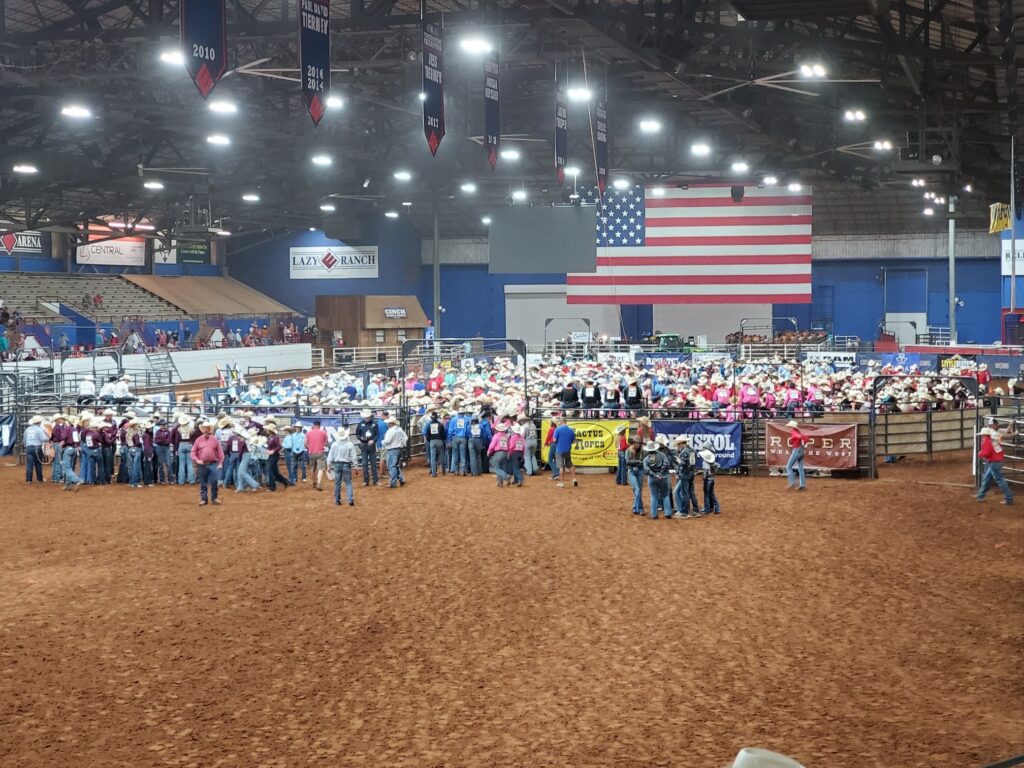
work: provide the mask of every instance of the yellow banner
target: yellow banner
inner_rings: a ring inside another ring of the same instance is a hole
[[[1012,229],[1010,209],[1008,204],[997,203],[990,205],[990,234],[994,234],[1003,231]]]
[[[580,467],[616,467],[618,460],[618,451],[616,429],[621,426],[626,428],[628,437],[629,422],[625,420],[617,420],[583,421],[571,420],[567,423],[577,434],[571,453],[573,464]],[[541,423],[541,435],[546,437],[551,424],[551,420],[545,419]]]

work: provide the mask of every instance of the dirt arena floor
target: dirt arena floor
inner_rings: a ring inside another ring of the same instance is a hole
[[[0,766],[305,766],[721,768],[744,746],[762,746],[790,754],[809,768],[977,767],[1024,751],[1024,507],[974,502],[966,458],[886,467],[879,482],[812,480],[807,493],[786,492],[783,480],[720,477],[721,517],[652,522],[628,514],[628,493],[608,476],[583,476],[580,488],[559,490],[544,477],[521,489],[497,490],[489,478],[432,478],[414,469],[405,489],[357,488],[357,507],[337,507],[310,486],[241,498],[229,492],[222,507],[198,507],[196,489],[86,489],[75,496],[52,486],[24,486],[18,468],[0,468]]]

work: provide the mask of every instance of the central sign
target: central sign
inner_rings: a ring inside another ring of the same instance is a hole
[[[374,246],[355,247],[351,246],[319,246],[315,247],[295,247],[289,249],[290,279],[362,279],[378,277],[378,248]]]

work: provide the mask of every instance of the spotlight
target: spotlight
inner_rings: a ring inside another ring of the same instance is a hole
[[[797,192],[802,191],[802,184],[798,182],[790,182],[787,189],[791,192]]]
[[[396,219],[399,217],[399,213],[393,210],[389,210],[384,214],[386,218],[391,219]]]
[[[146,180],[143,185],[145,189],[152,190],[163,190],[165,186],[163,183],[157,180]]]
[[[964,192],[969,193],[973,192],[973,188],[972,184],[968,183],[964,185],[963,190]]]
[[[20,163],[14,165],[12,169],[14,173],[26,175],[33,175],[39,172],[37,166],[27,163]]]
[[[923,178],[914,178],[911,183],[913,187],[917,187],[920,188],[925,186],[927,184]]]
[[[652,196],[657,197],[663,197],[665,194],[665,187],[657,186],[650,189]]]
[[[411,172],[404,170],[401,170],[394,172],[393,177],[396,180],[402,182],[407,182],[411,180],[412,176]]]
[[[943,205],[947,202],[945,197],[941,196],[934,198],[934,202],[938,204]]]
[[[866,120],[866,113],[862,110],[858,109],[854,111],[855,120],[858,122],[862,122]]]
[[[218,146],[226,146],[231,144],[231,140],[227,135],[221,134],[213,134],[208,136],[206,140],[210,144]]]
[[[474,36],[463,38],[460,42],[460,46],[464,52],[474,55],[481,55],[489,53],[493,50],[493,46],[489,41],[482,37]]]
[[[260,202],[260,195],[255,193],[247,193],[242,195],[242,200],[246,202],[255,203]]]
[[[737,161],[731,164],[732,171],[738,173],[746,173],[749,169],[749,165],[744,161]]]
[[[427,99],[427,95],[426,93],[422,91],[418,93],[418,98],[421,102],[425,102]]]
[[[935,193],[930,191],[929,192],[925,192],[923,196],[925,200],[926,199],[932,199],[935,197]]]
[[[566,91],[566,95],[570,101],[580,103],[587,102],[591,99],[592,95],[591,91],[587,88],[583,86],[571,86]]]
[[[827,74],[826,68],[820,63],[803,63],[799,68],[799,70],[801,75],[806,78],[824,78]]]
[[[711,152],[711,148],[709,144],[701,142],[691,145],[691,154],[698,157],[705,157],[709,156]]]
[[[774,176],[766,176],[763,181],[766,186],[773,186],[778,184],[778,179]]]
[[[630,186],[629,180],[624,178],[618,178],[613,181],[612,185],[614,189],[621,191],[627,190]]]
[[[579,167],[575,166],[566,166],[564,169],[565,174],[574,178],[578,177],[581,171]]]
[[[464,193],[469,194],[474,194],[477,190],[477,185],[472,182],[465,182],[460,185],[460,190]]]
[[[333,161],[330,155],[322,154],[318,154],[311,157],[311,162],[315,165],[321,167],[328,167],[332,165]]]
[[[823,65],[816,63],[812,65],[812,70],[815,77],[822,78],[826,77],[827,71]]]
[[[310,226],[308,229],[309,232],[315,232],[317,231],[315,227]]]
[[[661,131],[662,125],[659,120],[652,118],[647,118],[640,120],[639,124],[640,132],[648,134],[654,134]]]
[[[404,207],[410,207],[414,204],[410,201],[404,201],[400,204]]]
[[[322,203],[319,207],[320,211],[327,213],[335,212],[336,208],[334,204],[330,203]]]
[[[485,216],[481,218],[481,223],[486,226],[490,225],[492,220],[490,216]]]
[[[934,209],[930,207],[927,207],[923,209],[923,215],[928,216],[933,216],[934,214]]]
[[[185,62],[184,57],[180,50],[174,49],[169,49],[161,52],[159,58],[163,63],[174,66],[184,66]]]
[[[522,189],[518,189],[512,192],[512,196],[513,200],[518,201],[522,201],[526,199],[527,195],[526,191]]]
[[[888,140],[876,140],[873,146],[876,151],[889,151],[893,149],[892,143]]]
[[[343,108],[344,104],[342,97],[335,95],[330,95],[326,100],[325,104],[328,109],[338,110]]]
[[[63,116],[75,119],[87,119],[92,117],[92,113],[91,110],[84,106],[79,104],[69,104],[62,107],[61,112]]]
[[[224,237],[228,237],[233,234],[228,230],[220,229],[215,232],[216,235]]]
[[[513,148],[507,148],[500,151],[500,157],[505,160],[510,161],[516,161],[520,159],[521,155],[520,150]]]
[[[215,113],[222,114],[236,114],[238,110],[236,103],[226,100],[214,100],[208,103],[209,110]]]

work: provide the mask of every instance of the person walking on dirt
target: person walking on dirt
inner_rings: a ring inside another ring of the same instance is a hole
[[[198,467],[198,476],[200,487],[200,506],[206,506],[209,498],[214,505],[219,505],[218,492],[218,474],[224,463],[224,453],[219,440],[213,433],[216,423],[210,421],[201,423],[201,434],[193,441],[189,457]]]
[[[632,437],[632,442],[625,452],[625,461],[627,468],[627,476],[628,482],[633,492],[633,505],[632,510],[633,514],[642,516],[644,512],[642,495],[643,483],[643,471],[644,445],[641,436],[635,433]]]
[[[334,504],[341,506],[341,487],[344,482],[346,488],[348,506],[354,506],[354,498],[352,478],[352,468],[356,460],[356,451],[350,441],[347,429],[341,428],[338,432],[328,452],[327,461],[334,474]]]
[[[408,444],[408,437],[404,431],[399,425],[396,416],[389,416],[386,420],[388,427],[382,442],[382,448],[386,451],[389,476],[389,487],[405,486],[405,479],[401,469],[401,454]]]
[[[802,491],[806,489],[806,479],[804,463],[805,449],[808,439],[800,430],[797,420],[791,420],[785,424],[791,431],[787,443],[791,450],[791,454],[787,462],[786,469],[788,483],[787,488],[793,488],[797,483],[797,474],[799,477],[799,483],[798,490]]]
[[[715,493],[715,476],[719,468],[716,462],[717,458],[716,454],[710,448],[704,448],[698,454],[703,463],[703,469],[704,479],[703,483],[704,501],[703,514],[720,514],[720,506]]]
[[[568,424],[567,419],[564,415],[559,418],[559,425],[553,433],[553,439],[555,450],[556,465],[559,472],[559,478],[558,487],[564,487],[564,480],[567,473],[571,477],[572,487],[577,487],[578,483],[571,455],[572,447],[576,439],[576,433]]]
[[[375,486],[379,484],[377,452],[377,443],[381,436],[378,422],[374,420],[372,411],[364,409],[361,413],[362,421],[356,426],[355,435],[359,444],[361,459],[362,480],[364,486],[369,485],[372,473],[372,481]]]
[[[1013,505],[1013,496],[1008,484],[1003,475],[1003,465],[1005,458],[1005,453],[1001,443],[1002,435],[996,428],[988,427],[983,429],[978,433],[983,437],[978,455],[982,461],[984,469],[981,483],[977,497],[978,502],[984,502],[989,488],[992,484],[997,485],[1004,495],[1003,505]]]

